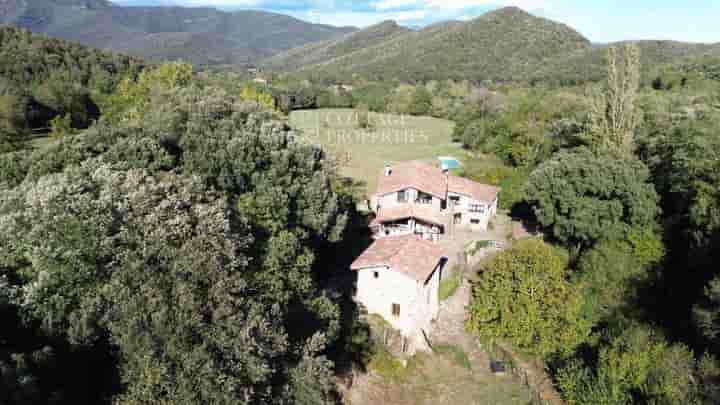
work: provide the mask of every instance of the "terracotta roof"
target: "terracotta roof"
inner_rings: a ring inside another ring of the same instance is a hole
[[[409,188],[414,188],[442,199],[446,199],[447,189],[447,183],[446,176],[441,169],[430,164],[419,161],[408,161],[391,166],[391,173],[388,177],[384,175],[384,168],[379,177],[376,195],[383,195]]]
[[[391,207],[382,207],[379,212],[377,217],[371,222],[370,226],[378,225],[382,223],[409,218],[413,218],[418,219],[424,222],[443,226],[444,224],[442,220],[431,206],[412,204],[407,203]]]
[[[500,191],[498,187],[483,184],[464,178],[443,173],[442,169],[421,161],[408,161],[391,166],[391,173],[388,177],[384,175],[384,168],[379,178],[378,185],[375,195],[383,195],[409,188],[414,188],[442,199],[446,199],[448,191],[469,196],[479,201],[490,203],[494,201]]]
[[[500,188],[480,183],[464,178],[450,175],[448,178],[448,191],[454,193],[466,195],[471,197],[474,199],[482,202],[491,203],[495,200],[500,190]]]
[[[389,238],[377,240],[358,258],[351,265],[351,270],[359,270],[365,268],[381,266],[387,266],[393,271],[397,271],[421,282],[425,282],[433,273],[439,262],[444,256],[443,249],[435,243],[421,239],[413,235],[409,236]]]

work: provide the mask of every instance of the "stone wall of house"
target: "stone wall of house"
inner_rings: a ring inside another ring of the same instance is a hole
[[[428,329],[432,320],[437,318],[439,310],[439,303],[438,290],[442,269],[438,268],[427,283],[415,280],[406,275],[383,266],[358,270],[358,275],[356,300],[364,306],[369,313],[380,315],[404,335],[411,337],[416,336],[420,329]],[[400,304],[400,316],[393,315],[393,304]]]

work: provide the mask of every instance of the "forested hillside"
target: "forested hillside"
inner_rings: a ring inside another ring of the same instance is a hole
[[[452,21],[433,25],[416,31],[404,31],[390,28],[395,26],[388,22],[362,30],[340,39],[315,43],[278,55],[263,62],[268,68],[328,82],[342,82],[355,75],[369,80],[386,81],[424,82],[429,80],[516,81],[543,84],[571,84],[602,80],[605,63],[604,56],[610,46],[622,46],[626,43],[594,45],[570,27],[531,15],[517,8],[505,8],[482,16],[469,22]],[[720,44],[696,44],[671,41],[633,41],[642,50],[643,74],[650,77],[655,66],[695,59],[705,56],[720,56]],[[373,41],[357,41],[356,38],[373,38]]]
[[[605,73],[605,57],[608,47],[615,46],[623,46],[629,43],[635,44],[641,51],[642,72],[646,80],[652,80],[658,66],[685,63],[705,57],[720,57],[720,44],[698,44],[669,41],[633,41],[592,47],[572,52],[545,60],[543,64],[530,69],[520,70],[519,74],[526,74],[526,80],[537,83],[555,83],[570,84],[601,80]]]
[[[544,19],[535,17],[517,8],[506,8],[491,12],[469,22],[440,24],[420,30],[392,36],[385,41],[340,55],[332,54],[322,62],[306,67],[308,73],[316,77],[345,78],[357,73],[369,79],[382,80],[398,79],[405,81],[421,81],[435,79],[469,79],[479,81],[487,79],[510,79],[511,69],[517,66],[534,65],[551,56],[588,47],[590,43],[578,33],[567,26]],[[274,60],[273,65],[282,65],[282,61]]]
[[[341,28],[309,23],[283,15],[257,11],[239,11],[230,13],[208,8],[156,7],[121,7],[106,1],[52,0],[9,0],[0,4],[0,24],[8,24],[22,27],[38,32],[88,45],[156,60],[181,59],[197,64],[251,64],[280,52],[311,42],[328,39],[350,32],[352,28]]]
[[[265,64],[270,67],[275,67],[282,70],[293,70],[312,65],[325,63],[354,52],[359,51],[386,41],[390,41],[394,38],[411,32],[411,30],[400,26],[395,21],[385,21],[358,31],[348,34],[337,39],[312,43],[305,46],[292,49],[267,60]]]
[[[53,120],[66,131],[88,127],[100,114],[104,101],[124,77],[137,75],[143,67],[143,62],[134,58],[98,50],[35,34],[23,29],[0,26],[0,146],[0,150],[8,150],[10,144],[26,138],[33,133],[44,133],[51,130]]]

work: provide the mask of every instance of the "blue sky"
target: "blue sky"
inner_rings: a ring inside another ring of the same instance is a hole
[[[532,13],[571,25],[594,42],[608,42],[626,39],[672,39],[696,42],[720,42],[720,0],[360,0],[157,0],[113,0],[118,4],[171,4],[189,6],[212,6],[227,10],[246,9],[260,9],[288,14],[307,21],[337,25],[367,26],[386,19],[393,19],[406,26],[421,26],[448,19],[471,19],[495,8],[512,5],[520,7]]]

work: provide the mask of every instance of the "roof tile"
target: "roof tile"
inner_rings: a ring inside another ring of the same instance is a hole
[[[496,198],[501,188],[480,183],[461,177],[450,175],[448,178],[448,191],[469,196],[478,201],[489,203],[492,203]]]
[[[415,235],[376,240],[351,266],[351,270],[359,270],[364,268],[380,266],[387,266],[393,271],[398,271],[420,282],[424,282],[430,277],[440,261],[445,257],[443,249],[435,243],[421,239]]]
[[[379,178],[376,195],[382,195],[410,188],[414,188],[442,199],[446,199],[447,189],[447,183],[446,176],[441,169],[429,164],[419,161],[409,161],[393,165],[389,176],[384,176],[384,169]]]
[[[385,208],[381,207],[377,217],[371,222],[370,226],[378,225],[381,223],[393,221],[410,218],[418,219],[424,222],[443,226],[444,224],[435,209],[431,206],[420,205],[408,203]]]

